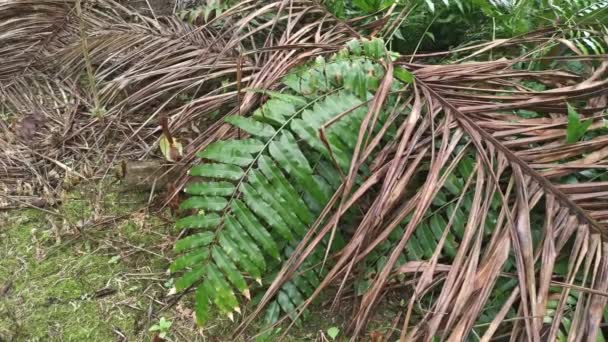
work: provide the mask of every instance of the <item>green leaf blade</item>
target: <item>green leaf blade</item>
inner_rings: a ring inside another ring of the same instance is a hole
[[[174,260],[170,267],[170,272],[176,272],[185,268],[194,266],[199,263],[208,258],[209,254],[209,250],[199,250],[197,249]]]
[[[236,188],[233,183],[222,181],[220,182],[203,182],[195,183],[187,185],[184,191],[188,194],[192,195],[207,196],[232,196]]]
[[[568,120],[566,134],[566,143],[574,143],[579,141],[585,134],[587,130],[593,122],[591,118],[582,122],[580,115],[574,107],[568,104]]]
[[[190,171],[190,175],[209,178],[213,178],[231,180],[236,181],[243,177],[244,171],[239,167],[235,165],[223,164],[209,163],[205,163],[193,167]]]
[[[200,215],[194,215],[186,217],[179,219],[176,223],[176,229],[182,229],[191,228],[204,229],[213,228],[221,223],[221,218],[216,214],[210,214],[204,215],[198,214]]]
[[[252,118],[236,115],[232,116],[229,116],[224,120],[234,126],[239,128],[253,136],[264,138],[270,138],[275,135],[276,131],[271,125],[260,122]]]
[[[221,211],[227,206],[228,202],[224,197],[212,196],[195,196],[187,199],[180,204],[180,210],[197,209],[202,209],[210,211]]]
[[[194,248],[195,247],[200,247],[205,246],[212,242],[215,238],[215,234],[211,232],[204,232],[188,236],[176,242],[174,248],[174,252],[179,252]]]

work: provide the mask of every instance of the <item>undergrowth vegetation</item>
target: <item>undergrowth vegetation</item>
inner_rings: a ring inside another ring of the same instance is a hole
[[[47,1],[41,7],[24,0],[0,2],[0,18],[13,19],[0,24],[10,33],[0,37],[7,63],[0,67],[0,94],[9,113],[47,114],[47,130],[55,135],[45,143],[72,151],[70,130],[76,112],[85,117],[77,126],[95,136],[95,147],[116,136],[123,137],[110,162],[118,155],[143,158],[159,148],[178,176],[168,182],[165,204],[177,210],[175,254],[169,270],[174,280],[170,296],[193,295],[196,324],[206,327],[220,316],[236,322],[233,336],[223,338],[236,339],[263,323],[260,333],[273,339],[284,336],[293,324],[306,324],[313,304],[334,313],[348,307],[349,318],[329,336],[366,337],[408,341],[487,341],[503,338],[537,341],[604,340],[608,286],[606,132],[608,73],[608,1],[565,0],[561,1],[355,0],[295,1],[211,1],[193,6],[179,5],[173,18],[141,16],[112,1],[80,2]],[[381,331],[368,332],[378,312],[391,313]],[[55,163],[68,174],[77,174],[74,163]],[[24,12],[48,24],[30,27]],[[162,339],[171,324],[164,321],[155,327]],[[25,58],[19,51],[34,47],[34,57]],[[66,118],[56,108],[69,108]],[[51,22],[65,18],[62,28]],[[44,37],[61,37],[43,43]]]
[[[520,331],[549,340],[571,336],[573,322],[582,310],[571,306],[582,301],[585,292],[565,290],[552,284],[553,278],[586,284],[586,272],[574,270],[566,258],[557,258],[555,244],[541,228],[554,224],[553,191],[560,191],[546,183],[540,173],[529,167],[526,182],[520,167],[528,164],[515,153],[484,156],[476,127],[468,126],[469,139],[459,131],[441,146],[427,146],[415,156],[412,147],[403,145],[414,133],[410,116],[441,110],[445,116],[464,114],[416,76],[416,67],[405,63],[391,71],[394,78],[383,77],[388,63],[402,58],[384,50],[382,40],[351,41],[346,48],[326,61],[322,57],[283,78],[283,92],[266,92],[270,99],[249,118],[227,117],[226,121],[250,138],[215,142],[197,155],[204,161],[189,173],[203,180],[184,189],[192,195],[181,207],[198,213],[180,220],[178,226],[206,230],[179,241],[175,248],[192,250],[178,261],[179,268],[192,267],[177,283],[180,291],[202,280],[197,289],[197,314],[202,324],[212,303],[227,315],[240,314],[239,293],[249,300],[250,290],[242,272],[264,287],[260,274],[281,268],[259,307],[266,307],[266,321],[273,324],[281,315],[296,320],[321,289],[341,278],[339,292],[347,285],[363,299],[357,321],[350,326],[358,334],[380,294],[372,291],[414,282],[416,286],[410,289],[402,338],[488,336]],[[385,198],[387,188],[374,186],[387,170],[379,171],[378,161],[402,150],[417,167],[400,166],[403,179],[394,181],[391,196],[401,197],[406,203],[396,208]],[[586,28],[566,28],[563,33],[573,53],[587,55],[604,53],[601,25],[593,36]],[[488,281],[492,286],[484,290],[481,301],[472,294],[480,290],[455,291],[445,286],[469,286],[454,267],[469,267],[471,255],[486,261],[477,274],[471,272],[469,281]],[[593,120],[582,122],[576,109],[568,103],[568,123],[564,132],[566,145],[583,141]],[[338,1],[328,5],[339,18],[353,11],[371,15],[381,10],[384,3],[358,1],[350,9]],[[503,90],[520,94],[523,89],[546,90],[550,83],[530,74]],[[510,16],[527,22],[501,22],[499,36],[511,36],[529,31],[532,17]],[[472,6],[488,18],[506,20],[498,12],[522,11],[515,6]],[[518,276],[528,281],[548,263],[554,270],[550,278],[545,275],[540,284],[518,287]],[[526,227],[511,238],[519,255],[505,254],[505,242],[509,240],[508,225]],[[509,108],[517,115],[539,117],[544,113],[528,110],[529,104],[516,101]],[[387,215],[386,230],[363,232],[380,224],[365,219]],[[542,69],[546,65],[528,61],[511,64],[514,69]],[[530,53],[539,56],[563,54],[550,45]],[[523,312],[537,318],[524,328],[516,319]],[[424,128],[445,125],[445,118],[428,120]],[[581,325],[580,329],[603,340],[602,333]],[[452,313],[449,320],[429,313],[439,310]],[[559,248],[576,243],[569,237],[562,237]],[[564,216],[559,222],[558,231],[572,224]],[[475,307],[475,314],[460,316],[467,305]],[[451,297],[458,305],[454,310],[442,302]],[[527,211],[523,216],[509,217],[509,210]],[[565,67],[581,70],[585,63],[576,62]],[[395,137],[409,132],[397,149]],[[389,39],[404,40],[402,34],[393,32]],[[526,296],[516,309],[516,299],[527,290]],[[445,158],[437,168],[435,152]],[[543,252],[549,260],[535,266]],[[418,197],[420,190],[429,193],[424,201]],[[464,119],[454,120],[462,125],[475,125]],[[541,182],[526,190],[532,178]],[[508,182],[497,183],[503,171]],[[562,196],[562,205],[569,206],[568,197]],[[539,196],[548,196],[552,203],[545,203]],[[530,191],[538,193],[535,199],[528,198]],[[499,139],[484,144],[504,144]],[[504,171],[507,164],[518,171]],[[594,4],[593,9],[602,10],[602,4]],[[579,9],[568,8],[575,17]],[[282,266],[275,261],[289,258]],[[572,180],[578,172],[567,172]],[[353,265],[352,260],[361,260],[363,264]],[[414,328],[406,335],[408,323]],[[384,199],[383,207],[373,206]],[[448,277],[438,276],[433,273],[447,273]],[[374,148],[361,148],[370,142]],[[484,269],[491,267],[491,278]],[[355,162],[359,152],[365,156]],[[432,2],[427,10],[435,12]],[[553,7],[554,16],[561,9]],[[359,189],[343,190],[354,185]]]

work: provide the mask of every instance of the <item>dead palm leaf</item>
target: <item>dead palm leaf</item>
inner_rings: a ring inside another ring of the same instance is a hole
[[[604,80],[605,62],[584,80],[560,71],[531,72],[513,69],[513,60],[452,65],[427,65],[398,62],[394,66],[387,59],[384,80],[370,104],[368,114],[362,124],[350,170],[338,191],[295,250],[267,291],[258,308],[242,326],[246,326],[294,275],[302,264],[339,225],[347,209],[357,206],[364,213],[347,245],[337,252],[327,275],[311,296],[296,310],[296,317],[329,285],[351,284],[353,278],[361,277],[355,265],[362,263],[381,246],[391,246],[385,262],[362,297],[350,325],[352,336],[360,335],[391,284],[406,284],[401,340],[463,340],[477,329],[482,329],[486,341],[497,333],[510,335],[513,340],[553,340],[562,332],[564,316],[571,322],[566,331],[573,338],[595,340],[606,301],[606,220],[603,182],[586,184],[580,172],[598,167],[605,156],[606,140],[600,135],[573,143],[566,143],[566,105],[570,102],[604,98],[608,83]],[[433,242],[434,252],[414,269],[398,263],[415,239],[420,239],[421,230],[430,229],[427,221],[437,214],[436,202],[444,195],[453,174],[466,158],[471,165],[459,189],[441,232]],[[378,145],[379,139],[362,138],[375,127],[378,108],[385,106],[394,68],[410,71],[414,76],[414,83],[404,91],[405,103],[391,104],[387,111],[398,109],[405,115],[394,141],[384,146]],[[502,308],[487,325],[478,326],[480,317],[495,298],[510,263],[513,273],[506,276],[517,280]],[[446,239],[454,237],[456,213],[464,216],[456,244],[458,248],[452,257],[446,258]],[[547,116],[542,119],[526,119],[510,114],[519,110],[533,110]],[[373,165],[374,172],[364,178],[359,187],[353,187],[355,174],[363,175],[362,165]],[[521,87],[524,81],[544,84],[549,90],[533,91]],[[580,183],[569,185],[557,183],[564,180],[555,176],[577,174]],[[575,291],[578,305],[569,313],[566,302]],[[567,261],[566,273],[555,273],[555,264]],[[505,320],[510,309],[516,311],[516,320]],[[371,161],[369,152],[378,149],[382,151]],[[423,301],[430,305],[421,312],[418,307]],[[605,107],[587,108],[591,112],[603,111]],[[548,303],[556,301],[556,308],[548,310]],[[414,174],[423,174],[423,181],[414,178]],[[397,240],[387,240],[397,232]],[[590,120],[599,120],[600,116],[591,116]],[[439,266],[449,260],[449,267]]]

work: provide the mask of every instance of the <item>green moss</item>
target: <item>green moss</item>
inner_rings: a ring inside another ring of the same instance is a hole
[[[57,210],[64,218],[56,218],[35,210],[21,210],[0,214],[0,289],[10,283],[10,290],[0,298],[0,340],[33,341],[112,341],[122,333],[130,340],[149,340],[147,316],[148,309],[158,310],[158,304],[150,298],[162,300],[166,293],[161,284],[166,280],[165,272],[169,262],[164,253],[166,227],[162,222],[139,209],[145,202],[136,196],[109,193],[100,198],[92,197],[96,192],[81,188],[66,195],[62,204]],[[116,219],[103,221],[110,216]]]
[[[192,317],[193,299],[191,294],[185,295],[178,304],[164,311],[160,311],[169,300],[166,296],[172,286],[171,276],[166,273],[170,262],[173,242],[177,234],[166,213],[151,215],[146,210],[148,195],[135,193],[124,194],[92,186],[88,187],[81,186],[65,195],[61,206],[52,208],[64,217],[54,217],[38,210],[18,210],[0,213],[0,289],[10,282],[10,290],[4,295],[0,294],[0,340],[15,341],[118,341],[121,333],[130,341],[150,341],[153,335],[148,330],[162,316],[173,322],[169,336],[175,341],[203,341],[212,338],[225,342],[235,327],[235,323],[218,315],[202,330],[195,326]],[[325,330],[334,325],[324,316],[312,313],[311,318],[291,331],[286,341],[313,340],[319,330]],[[274,330],[263,341],[273,341],[283,332]],[[262,330],[262,325],[251,328],[252,335]],[[251,302],[245,312],[253,310]]]

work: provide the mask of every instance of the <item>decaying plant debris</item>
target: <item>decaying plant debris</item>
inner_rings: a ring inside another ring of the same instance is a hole
[[[3,112],[9,119],[3,125],[2,142],[9,157],[5,164],[3,179],[11,179],[3,187],[15,193],[14,176],[44,174],[46,176],[19,178],[39,195],[44,191],[52,194],[60,186],[64,175],[90,177],[104,173],[108,166],[121,160],[146,158],[157,153],[158,119],[167,116],[175,136],[187,142],[184,164],[191,161],[194,153],[211,140],[228,133],[217,119],[226,113],[247,112],[254,107],[262,94],[242,91],[243,85],[254,88],[269,88],[292,67],[319,53],[338,49],[353,33],[346,25],[338,24],[319,6],[306,9],[306,15],[293,15],[276,18],[271,14],[285,6],[280,2],[259,5],[254,2],[243,2],[225,15],[201,27],[195,27],[173,18],[148,18],[111,1],[83,2],[81,16],[76,11],[78,1],[7,1],[0,2],[0,18],[3,34],[0,41],[3,64],[0,72]],[[87,71],[89,65],[95,69],[93,86]],[[287,21],[293,26],[286,30]]]
[[[403,340],[464,340],[474,331],[483,342],[498,336],[511,336],[512,340],[552,341],[562,333],[574,339],[595,340],[602,324],[608,291],[607,186],[604,180],[608,143],[603,120],[608,102],[608,63],[605,55],[584,56],[562,36],[566,29],[549,28],[511,39],[497,40],[444,53],[397,56],[384,49],[383,43],[363,51],[349,41],[370,43],[357,32],[358,25],[373,34],[383,30],[389,19],[341,21],[314,1],[244,1],[200,26],[193,26],[177,19],[140,15],[112,1],[0,1],[0,76],[3,121],[0,147],[5,153],[0,178],[6,194],[0,200],[21,201],[17,196],[49,197],[68,182],[103,175],[109,166],[125,159],[144,159],[158,154],[159,118],[168,118],[173,136],[185,143],[184,157],[173,166],[184,175],[172,185],[173,197],[187,181],[184,170],[197,160],[195,154],[221,139],[234,139],[237,146],[256,132],[226,123],[224,117],[248,116],[259,107],[272,112],[274,103],[288,102],[273,90],[314,108],[316,90],[330,98],[343,88],[362,102],[316,124],[314,134],[288,135],[293,118],[307,120],[296,111],[284,122],[257,116],[255,125],[275,125],[251,155],[202,153],[207,160],[244,167],[227,176],[212,170],[205,175],[235,182],[224,186],[222,195],[190,202],[190,209],[205,209],[181,227],[209,228],[203,243],[188,236],[180,249],[192,248],[191,261],[209,260],[210,270],[218,270],[209,289],[216,285],[215,298],[206,293],[198,298],[197,311],[202,314],[212,302],[231,318],[242,312],[235,299],[247,301],[257,265],[237,265],[240,253],[222,259],[222,229],[240,214],[239,200],[256,191],[252,174],[262,175],[259,158],[271,160],[278,171],[257,183],[260,188],[274,181],[304,198],[313,218],[293,244],[281,245],[277,275],[262,287],[265,291],[256,309],[241,321],[237,334],[260,316],[311,263],[325,271],[310,291],[297,289],[291,312],[278,303],[287,320],[297,318],[327,288],[336,291],[334,305],[363,278],[368,286],[357,298],[348,333],[355,338],[365,333],[368,321],[382,300],[397,288],[404,304],[394,320]],[[350,81],[346,74],[317,76],[327,84],[309,82],[310,93],[282,78],[296,72],[303,80],[314,67],[337,53],[369,59],[382,70],[382,76],[369,72]],[[304,185],[323,177],[316,168],[301,166],[325,161],[338,182],[326,199],[318,195],[313,206]],[[350,140],[337,143],[324,133],[358,108],[365,110]],[[293,202],[278,200],[269,211],[251,209],[264,236],[274,234],[268,213],[293,217]],[[286,152],[303,151],[293,166],[265,149],[280,138]],[[184,274],[189,289],[207,270],[180,260],[194,272]],[[350,227],[343,245],[330,251],[328,246],[345,224]],[[406,252],[424,239],[427,249],[414,257]],[[542,53],[543,49],[562,44],[570,54]],[[441,223],[431,237],[421,235],[431,228],[433,217]],[[577,72],[562,67],[573,60],[583,65]],[[433,64],[437,57],[451,57],[451,63]],[[373,87],[361,80],[377,76],[379,81]],[[248,275],[246,283],[233,269]]]

